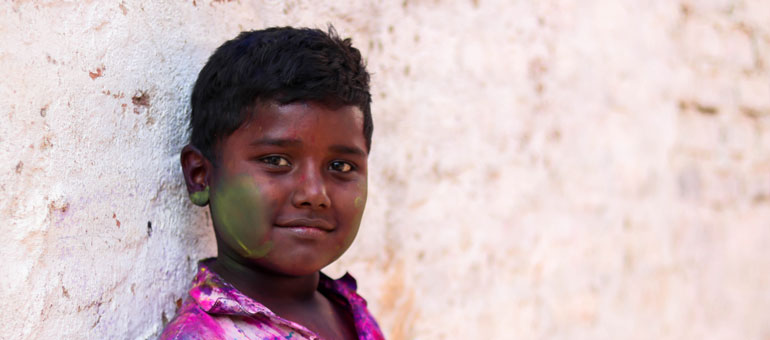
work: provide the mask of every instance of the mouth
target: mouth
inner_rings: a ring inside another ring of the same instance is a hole
[[[299,231],[311,231],[315,230],[325,232],[330,232],[335,229],[334,225],[327,221],[323,219],[315,219],[298,218],[292,219],[278,220],[275,226],[279,228],[284,228],[291,229]]]

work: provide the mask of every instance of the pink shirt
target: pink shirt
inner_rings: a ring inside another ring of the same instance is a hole
[[[301,325],[278,316],[262,304],[248,297],[236,289],[211,270],[201,261],[198,266],[198,270],[187,298],[172,321],[167,325],[159,340],[202,340],[279,339],[284,340],[321,339],[318,335]],[[380,340],[384,338],[376,322],[366,307],[366,301],[356,293],[356,280],[348,274],[334,281],[322,273],[318,289],[334,303],[338,303],[350,312],[354,320],[359,339]]]

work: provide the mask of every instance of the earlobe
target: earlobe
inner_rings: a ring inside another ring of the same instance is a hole
[[[190,198],[193,204],[203,207],[209,203],[209,195],[210,187],[206,186],[204,190],[199,191],[190,193]]]
[[[208,203],[209,197],[209,180],[212,170],[212,166],[208,159],[194,146],[189,144],[181,150],[180,159],[183,173],[188,192],[193,203],[200,206],[204,206]]]

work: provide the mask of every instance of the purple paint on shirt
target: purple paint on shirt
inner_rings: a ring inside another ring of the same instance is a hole
[[[262,304],[248,297],[233,287],[205,265],[206,260],[199,262],[197,273],[187,297],[176,317],[167,325],[159,340],[188,340],[209,339],[213,340],[268,339],[321,339],[318,335],[301,325],[278,316]],[[321,272],[319,290],[333,302],[348,310],[353,317],[358,338],[362,340],[383,340],[384,338],[376,322],[366,307],[366,301],[356,293],[356,283],[354,278],[348,274],[334,281]]]

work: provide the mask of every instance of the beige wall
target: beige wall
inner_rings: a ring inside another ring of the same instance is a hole
[[[177,155],[187,138],[188,95],[199,69],[216,46],[243,30],[279,25],[324,27],[331,22],[364,52],[373,76],[375,136],[370,163],[370,197],[360,236],[349,252],[326,271],[335,276],[348,270],[358,277],[360,288],[390,339],[770,339],[770,1],[687,0],[376,1],[349,4],[339,1],[5,1],[0,4],[0,220],[0,288],[2,339],[154,339],[186,293],[195,261],[216,252],[205,212],[187,202]]]

